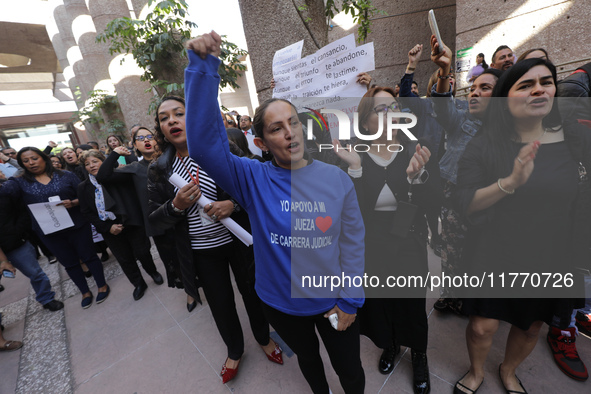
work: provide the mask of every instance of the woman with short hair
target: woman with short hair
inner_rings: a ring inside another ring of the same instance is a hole
[[[124,185],[118,185],[112,188],[104,188],[98,181],[96,177],[105,159],[104,155],[100,151],[92,149],[83,153],[80,159],[89,174],[89,178],[78,186],[78,193],[82,213],[95,227],[102,235],[115,256],[128,279],[134,287],[133,297],[136,301],[142,298],[147,287],[136,260],[140,261],[143,269],[149,274],[157,285],[163,284],[163,279],[156,269],[150,250],[151,244],[145,233],[143,215],[134,192]]]

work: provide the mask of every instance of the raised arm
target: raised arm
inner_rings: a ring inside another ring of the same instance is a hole
[[[236,157],[230,153],[227,135],[220,113],[217,100],[220,79],[218,72],[221,37],[213,32],[192,40],[187,43],[189,62],[185,75],[186,121],[187,142],[190,156],[228,193],[242,206],[246,208],[250,207],[248,188],[254,181],[249,167],[263,165],[257,161]]]
[[[96,178],[99,183],[108,182],[122,182],[129,181],[131,174],[125,173],[115,172],[115,170],[119,165],[118,160],[121,155],[125,156],[129,156],[130,154],[129,150],[124,147],[116,147],[112,153],[105,159],[98,172]]]

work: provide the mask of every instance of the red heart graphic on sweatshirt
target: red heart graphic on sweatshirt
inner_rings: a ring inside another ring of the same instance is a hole
[[[324,233],[331,227],[332,223],[332,219],[330,216],[324,217],[320,217],[320,216],[315,219],[316,228],[317,227],[318,228]]]

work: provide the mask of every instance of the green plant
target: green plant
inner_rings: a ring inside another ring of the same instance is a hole
[[[96,137],[100,139],[105,137],[110,134],[123,134],[126,128],[125,123],[118,118],[121,112],[116,95],[112,95],[103,90],[94,90],[88,93],[88,99],[85,106],[74,113],[72,117],[72,122],[80,121],[98,126],[98,131]],[[78,87],[74,93],[77,96],[82,95]]]
[[[107,92],[103,90],[94,90],[88,93],[88,99],[85,106],[74,113],[72,117],[76,120],[80,120],[84,122],[95,123],[101,123],[103,120],[103,115],[100,110],[105,110],[108,115],[110,115],[120,111],[117,98],[115,95],[111,95]],[[79,87],[74,94],[76,95],[80,95]]]
[[[367,35],[371,32],[370,25],[371,27],[371,18],[376,14],[386,15],[384,11],[378,9],[372,4],[372,0],[343,0],[341,8],[340,10],[335,1],[336,0],[326,0],[325,9],[327,18],[334,18],[334,16],[342,11],[352,16],[355,23],[359,24],[358,31],[358,42],[363,42],[367,39]]]
[[[298,6],[298,10],[300,13],[307,12],[309,9],[308,5],[305,4],[303,5]],[[306,23],[308,23],[312,21],[312,19],[308,16],[307,16],[302,20]]]
[[[109,43],[109,50],[111,54],[120,53],[130,53],[144,73],[140,78],[149,82],[154,89],[161,95],[174,94],[180,94],[184,91],[183,72],[187,62],[184,46],[185,42],[191,38],[191,29],[196,28],[196,24],[188,20],[187,4],[185,0],[166,0],[158,2],[144,20],[137,20],[129,18],[118,18],[110,22],[103,33],[97,35],[97,41]],[[233,88],[240,88],[236,81],[246,67],[240,62],[240,58],[248,53],[229,41],[223,36],[221,62],[219,70],[221,81],[220,89],[230,84]],[[155,4],[157,0],[149,0],[149,5]],[[156,106],[150,105],[150,114]]]

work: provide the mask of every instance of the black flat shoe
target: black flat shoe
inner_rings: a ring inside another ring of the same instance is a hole
[[[88,278],[92,277],[92,273],[88,270],[89,271],[83,271],[86,278]]]
[[[413,392],[416,394],[426,394],[430,393],[430,377],[426,353],[415,352],[414,349],[411,353],[412,357],[413,375]]]
[[[453,394],[475,394],[479,389],[482,386],[484,379],[481,382],[479,386],[475,389],[471,389],[463,384],[461,382],[460,384],[461,380],[471,371],[468,371],[455,383],[454,388]],[[464,390],[468,390],[464,391],[460,389],[460,385]]]
[[[191,303],[187,303],[187,308],[188,312],[192,312],[197,306],[197,301],[195,300]]]
[[[134,291],[133,292],[133,297],[136,301],[140,299],[144,296],[145,290],[147,289],[147,285],[146,282],[135,287]]]
[[[394,368],[394,364],[395,356],[400,353],[400,346],[396,343],[384,350],[380,358],[378,368],[379,372],[383,374],[387,374],[391,373]]]
[[[503,387],[507,394],[528,394],[528,393],[524,387],[520,379],[515,375],[515,377],[520,385],[522,389],[522,391],[508,390],[504,384],[504,383],[501,376],[501,370],[502,362],[499,366],[499,377],[503,386]]]
[[[47,309],[50,311],[56,311],[61,310],[64,306],[64,305],[61,301],[55,300],[53,300],[43,305],[44,310],[45,309]]]
[[[109,258],[110,257],[108,253],[107,252],[103,252],[101,256],[101,260],[102,262],[106,262]]]
[[[162,285],[164,282],[163,278],[160,273],[156,272],[156,273],[150,275],[155,283],[158,285]]]

